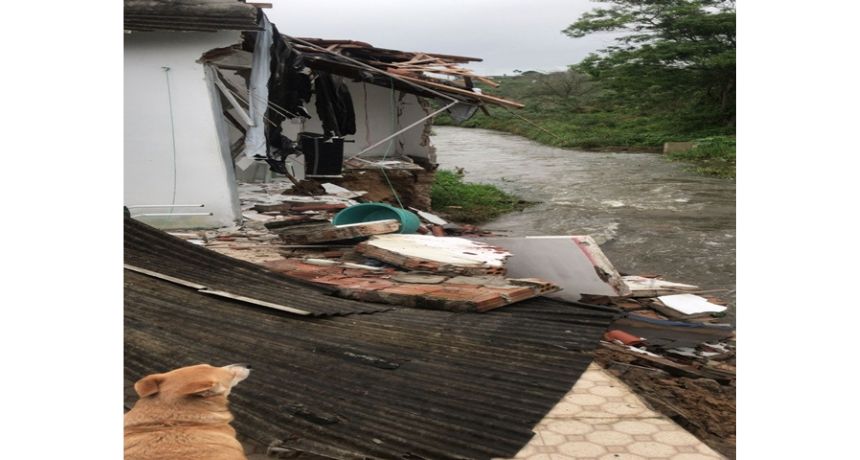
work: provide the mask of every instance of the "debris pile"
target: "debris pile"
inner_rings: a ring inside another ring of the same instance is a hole
[[[505,250],[486,243],[458,237],[454,235],[479,236],[489,234],[470,226],[453,225],[429,212],[413,208],[414,213],[380,203],[360,204],[365,192],[354,192],[332,184],[320,184],[327,193],[314,196],[294,195],[292,184],[277,182],[262,184],[240,184],[240,196],[245,222],[243,226],[200,232],[172,232],[172,234],[233,257],[262,265],[289,277],[314,284],[344,298],[422,308],[482,312],[557,291],[560,287],[538,277],[506,277],[505,262],[512,255]],[[355,210],[360,206],[373,206],[374,212],[364,213],[368,220],[337,225],[339,213],[347,208]],[[413,229],[420,234],[403,234],[398,232]]]
[[[650,404],[702,438],[734,448],[734,398],[724,399],[735,391],[735,334],[733,326],[724,322],[725,302],[714,296],[720,291],[706,291],[696,286],[661,279],[658,275],[631,275],[619,273],[590,236],[506,237],[451,223],[429,211],[413,207],[407,210],[380,203],[366,203],[365,193],[330,184],[317,184],[326,193],[309,196],[298,194],[292,183],[239,184],[244,225],[212,231],[185,231],[172,234],[230,256],[259,264],[290,278],[315,285],[339,297],[383,304],[464,312],[484,312],[543,295],[575,303],[614,307],[619,314],[605,333],[595,359],[640,393]],[[337,225],[339,213],[364,206],[378,206],[381,213],[367,213],[367,219]],[[702,401],[719,400],[712,405]]]
[[[630,298],[588,298],[584,300],[625,309],[625,315],[614,321],[604,335],[601,348],[595,352],[595,360],[630,387],[651,406],[730,458],[735,454],[736,414],[735,397],[736,380],[735,359],[736,348],[734,327],[722,322],[722,315],[726,308],[721,300],[694,286],[670,282],[654,277],[623,276],[632,293]]]

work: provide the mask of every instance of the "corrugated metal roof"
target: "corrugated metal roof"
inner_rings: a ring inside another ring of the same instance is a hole
[[[539,298],[486,313],[462,313],[381,306],[333,298],[310,287],[284,279],[258,266],[215,253],[128,218],[125,222],[125,262],[175,279],[171,281],[129,270],[125,271],[125,402],[128,408],[137,400],[132,383],[146,375],[198,363],[224,364],[249,361],[256,370],[230,395],[238,433],[264,445],[280,439],[284,448],[340,459],[369,458],[483,459],[512,456],[531,439],[533,426],[567,393],[590,362],[590,354],[610,322],[617,316],[618,310]],[[247,296],[261,297],[314,312],[315,316],[301,316],[201,293],[197,285],[210,286]]]
[[[569,391],[591,360],[590,353],[614,315],[609,312],[548,300],[535,302],[542,313],[566,317],[567,321],[529,318],[525,313],[532,301],[523,302],[516,311],[511,308],[476,314],[402,308],[373,314],[324,317],[302,317],[200,294],[195,290],[133,272],[126,272],[125,299],[125,359],[126,403],[129,407],[136,400],[131,385],[146,374],[203,362],[221,365],[233,362],[251,362],[253,375],[230,394],[237,432],[264,445],[281,439],[288,448],[335,458],[423,458],[430,459],[511,457],[530,440],[533,426]]]
[[[208,288],[309,312],[312,315],[363,313],[386,310],[391,306],[360,302],[338,298],[315,289],[301,289],[304,285],[254,264],[229,257],[185,241],[130,218],[126,218],[124,225],[124,255],[126,264],[204,286]]]
[[[265,445],[279,439],[290,449],[340,458],[487,458],[512,456],[532,437],[532,427],[563,397],[591,361],[590,352],[618,311],[539,298],[487,313],[475,314],[401,308],[379,311],[378,306],[332,298],[257,267],[193,245],[136,221],[125,219],[126,261],[166,275],[233,291],[244,287],[243,295],[255,295],[255,290],[278,295],[279,302],[330,313],[363,311],[371,314],[340,316],[300,316],[201,293],[197,289],[132,271],[125,271],[125,355],[126,405],[134,404],[133,382],[145,375],[203,362],[221,365],[236,362],[250,362],[256,371],[231,395],[238,433]]]
[[[254,6],[235,0],[124,0],[124,30],[143,31],[161,30],[184,31],[252,30],[259,30],[258,21],[261,12]]]

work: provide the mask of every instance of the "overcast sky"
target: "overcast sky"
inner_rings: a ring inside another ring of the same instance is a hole
[[[611,36],[604,34],[575,39],[562,34],[562,30],[577,20],[581,13],[602,5],[588,0],[436,0],[428,2],[385,0],[270,0],[274,8],[263,10],[282,33],[293,36],[366,41],[376,47],[480,57],[483,61],[465,65],[480,74],[490,75],[511,74],[514,69],[544,71],[561,70],[579,61],[591,52],[611,44]]]

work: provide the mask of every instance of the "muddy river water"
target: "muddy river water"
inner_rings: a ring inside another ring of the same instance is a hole
[[[599,153],[549,147],[518,136],[486,130],[449,127],[434,127],[433,143],[437,148],[438,161],[441,169],[464,168],[466,182],[489,183],[529,201],[540,202],[524,211],[508,214],[481,226],[486,229],[513,236],[536,235],[591,234],[620,272],[631,274],[662,274],[666,280],[695,284],[705,289],[726,289],[714,294],[731,302],[729,317],[734,323],[736,254],[735,213],[735,183],[730,180],[700,176],[682,164],[669,162],[657,153]]]

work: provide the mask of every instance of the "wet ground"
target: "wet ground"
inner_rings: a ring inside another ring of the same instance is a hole
[[[434,127],[432,141],[437,148],[438,161],[442,169],[464,168],[466,181],[493,184],[526,200],[540,202],[524,211],[508,214],[481,227],[514,236],[535,235],[592,234],[618,270],[628,274],[660,274],[670,281],[695,284],[705,289],[727,289],[713,294],[730,302],[729,317],[734,323],[736,238],[735,233],[735,181],[701,176],[689,170],[684,164],[668,162],[660,154],[642,153],[608,153],[588,152],[545,146],[522,137],[488,130],[447,127]]]

